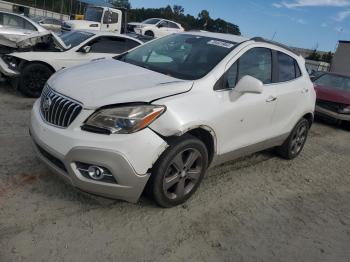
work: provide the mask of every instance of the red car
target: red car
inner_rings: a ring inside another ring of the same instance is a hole
[[[317,96],[316,105],[316,114],[322,117],[330,118],[338,122],[345,121],[350,121],[350,76],[341,75],[332,73],[326,73],[318,77],[314,82],[314,84]]]

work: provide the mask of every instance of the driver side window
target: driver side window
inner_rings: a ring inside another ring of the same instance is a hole
[[[247,75],[257,78],[265,84],[268,84],[272,82],[272,53],[270,49],[264,48],[252,48],[241,56],[227,71],[225,74],[226,83],[224,83],[224,88],[233,89],[241,78]]]

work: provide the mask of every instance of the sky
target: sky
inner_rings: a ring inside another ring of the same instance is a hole
[[[183,6],[186,13],[197,16],[200,11],[204,9],[208,10],[211,18],[222,18],[239,26],[243,36],[249,37],[260,36],[271,40],[274,35],[274,40],[290,46],[321,50],[324,51],[334,51],[338,40],[350,40],[350,0],[130,0],[131,4],[133,8],[157,8],[175,4]]]

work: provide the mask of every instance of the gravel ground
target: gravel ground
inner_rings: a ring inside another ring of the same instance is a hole
[[[293,161],[282,160],[270,152],[259,153],[221,166],[208,171],[205,179],[194,197],[184,205],[171,209],[160,209],[144,196],[137,205],[95,197],[79,192],[49,172],[34,156],[28,132],[29,113],[34,100],[21,97],[3,84],[0,89],[0,261],[294,261],[350,261],[350,132],[344,128],[315,122],[303,153]]]

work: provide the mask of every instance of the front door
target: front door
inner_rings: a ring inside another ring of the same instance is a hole
[[[272,53],[270,49],[264,48],[252,48],[243,54],[226,72],[224,88],[216,91],[217,106],[222,107],[221,112],[225,112],[218,118],[216,125],[221,127],[217,129],[219,139],[218,143],[220,155],[224,155],[233,151],[265,141],[272,138],[271,132],[272,128],[272,118],[276,105],[276,99],[275,89],[270,85],[272,81]],[[264,83],[262,94],[248,93],[242,94],[235,92],[234,88],[239,80],[246,75],[254,77],[260,80]]]

